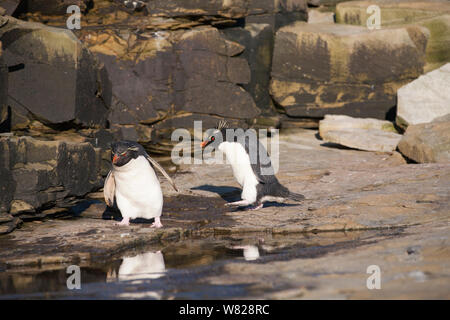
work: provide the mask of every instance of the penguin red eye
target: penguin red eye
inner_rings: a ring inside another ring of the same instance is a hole
[[[211,138],[211,141],[215,141],[215,137],[213,135]]]

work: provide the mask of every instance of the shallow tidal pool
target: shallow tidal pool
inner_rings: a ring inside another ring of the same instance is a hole
[[[80,265],[80,289],[69,289],[67,283],[72,284],[76,283],[71,276],[73,271],[67,273],[68,265],[43,266],[36,268],[7,269],[0,273],[0,299],[218,299],[249,298],[261,295],[257,284],[266,280],[257,276],[244,282],[233,282],[232,277],[227,281],[227,265],[240,262],[244,267],[250,269],[256,264],[266,264],[276,261],[290,261],[320,257],[331,252],[375,242],[384,237],[401,234],[402,230],[388,231],[373,230],[353,232],[329,232],[318,234],[302,234],[282,235],[260,234],[238,235],[192,239],[126,251],[114,258],[105,260],[100,259]],[[223,285],[211,280],[219,276]],[[275,286],[273,290],[284,290],[283,286]],[[278,270],[268,270],[274,274]]]

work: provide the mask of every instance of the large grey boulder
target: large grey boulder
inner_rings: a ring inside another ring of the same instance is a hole
[[[435,162],[444,163],[450,163],[450,114],[437,118],[432,122],[413,125],[409,125],[403,137],[398,146],[401,153],[407,157],[419,163]]]
[[[110,91],[110,85],[106,71],[70,30],[50,27],[37,23],[24,22],[10,17],[0,17],[0,24],[6,23],[0,30],[0,40],[3,44],[3,57],[6,63],[10,67],[8,95],[13,115],[12,124],[13,128],[22,127],[29,125],[30,119],[38,119],[44,123],[57,125],[71,123],[89,127],[104,126],[111,98]]]
[[[430,122],[437,118],[450,113],[450,62],[440,68],[423,75],[417,79],[400,88],[397,93],[398,98],[397,109],[397,124],[403,127],[410,125]]]
[[[150,123],[157,121],[166,114],[174,100],[171,94],[171,84],[176,57],[174,53],[172,44],[162,35],[156,34],[147,38],[138,39],[136,35],[130,32],[124,32],[118,35],[114,30],[107,30],[87,32],[81,39],[89,49],[104,65],[107,70],[112,86],[112,104],[108,118],[110,124],[127,125],[137,124],[141,122]]]
[[[175,44],[175,49],[178,53],[178,62],[174,78],[175,110],[179,111],[218,115],[224,117],[242,119],[253,119],[261,112],[256,106],[250,94],[240,86],[249,83],[251,75],[249,66],[247,61],[238,55],[243,52],[245,48],[237,43],[226,40],[216,28],[202,27],[183,33]]]
[[[419,27],[384,29],[371,31],[364,27],[323,23],[312,24],[298,22],[277,30],[272,67],[272,77],[270,91],[273,98],[278,105],[285,109],[287,115],[294,117],[322,117],[326,114],[343,114],[361,117],[370,117],[382,119],[396,106],[396,92],[398,88],[416,78],[423,73],[424,57],[427,38],[426,30]]]
[[[102,153],[100,149],[95,148],[89,143],[77,143],[61,141],[46,141],[34,139],[30,137],[15,137],[0,137],[0,213],[9,212],[13,203],[14,214],[18,213],[19,209],[33,211],[62,201],[68,197],[80,197],[102,186]]]
[[[398,134],[391,122],[376,119],[364,118],[354,118],[343,115],[327,115],[319,122],[319,133],[322,139],[327,142],[336,143],[344,146],[361,150],[385,152],[391,152],[395,150],[402,136]]]

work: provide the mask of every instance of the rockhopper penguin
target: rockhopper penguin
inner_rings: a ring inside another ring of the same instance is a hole
[[[112,144],[111,149],[112,170],[109,172],[104,184],[104,194],[105,200],[108,206],[113,206],[115,198],[118,207],[121,212],[123,219],[118,225],[129,225],[130,219],[141,218],[149,219],[154,218],[154,222],[151,226],[158,228],[162,227],[160,220],[163,204],[163,196],[159,181],[153,168],[157,168],[167,179],[175,190],[178,191],[173,181],[162,167],[153,159],[149,156],[141,145],[135,142],[127,141],[120,141]]]
[[[287,198],[296,201],[300,201],[304,199],[303,195],[291,192],[287,188],[280,184],[274,173],[270,158],[265,148],[258,139],[254,130],[232,129],[227,129],[227,125],[226,121],[221,121],[218,126],[208,138],[201,143],[202,149],[209,145],[215,149],[225,153],[226,157],[232,168],[234,176],[237,181],[242,187],[241,201],[227,203],[226,205],[248,206],[256,203],[252,210],[257,210],[262,208],[265,201],[269,201],[284,202]]]

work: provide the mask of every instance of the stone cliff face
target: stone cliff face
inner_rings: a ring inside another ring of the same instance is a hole
[[[421,1],[405,2],[395,5],[381,1],[383,30],[370,31],[364,26],[368,17],[364,1],[353,1],[339,4],[336,8],[336,24],[327,22],[307,23],[308,5],[317,6],[321,3],[302,0],[276,0],[116,1],[76,1],[81,11],[81,30],[61,31],[57,34],[59,47],[45,40],[56,36],[55,30],[47,26],[66,28],[66,1],[16,1],[17,6],[3,10],[22,19],[46,24],[34,25],[12,20],[2,29],[5,57],[8,66],[15,65],[18,69],[10,74],[11,121],[13,128],[29,129],[30,119],[67,128],[67,124],[85,127],[107,128],[118,138],[129,138],[151,146],[167,139],[175,125],[191,128],[196,117],[211,125],[224,117],[234,124],[245,127],[263,123],[267,126],[290,126],[294,123],[311,127],[327,113],[367,116],[383,119],[390,117],[396,106],[396,90],[446,58],[445,45],[449,41],[444,34],[449,9],[447,3],[434,1],[428,6]],[[50,56],[44,59],[53,59],[49,65],[25,61],[19,52],[28,45],[45,48],[49,52],[78,52],[76,56]],[[10,48],[9,39],[19,31],[34,30]],[[323,1],[321,10],[327,10],[340,1]],[[36,86],[32,92],[21,92],[23,86]],[[39,81],[35,79],[39,74],[53,75]],[[52,97],[52,103],[44,102],[43,97]],[[27,62],[27,69],[20,69]],[[356,24],[362,27],[344,25]]]
[[[184,123],[177,122],[178,126],[191,127],[193,119],[192,114],[217,120],[223,118],[239,121],[252,120],[260,113],[253,100],[252,96],[239,85],[250,83],[250,69],[246,60],[238,55],[242,53],[244,47],[223,37],[217,29],[205,26],[196,28],[190,32],[170,31],[152,34],[147,37],[137,37],[133,33],[117,34],[112,30],[87,32],[82,36],[89,49],[104,63],[112,82],[113,102],[108,119],[113,129],[141,125],[148,126],[163,121],[171,130],[175,129],[166,119],[181,118],[185,119]],[[145,142],[149,142],[152,137],[148,135]]]

